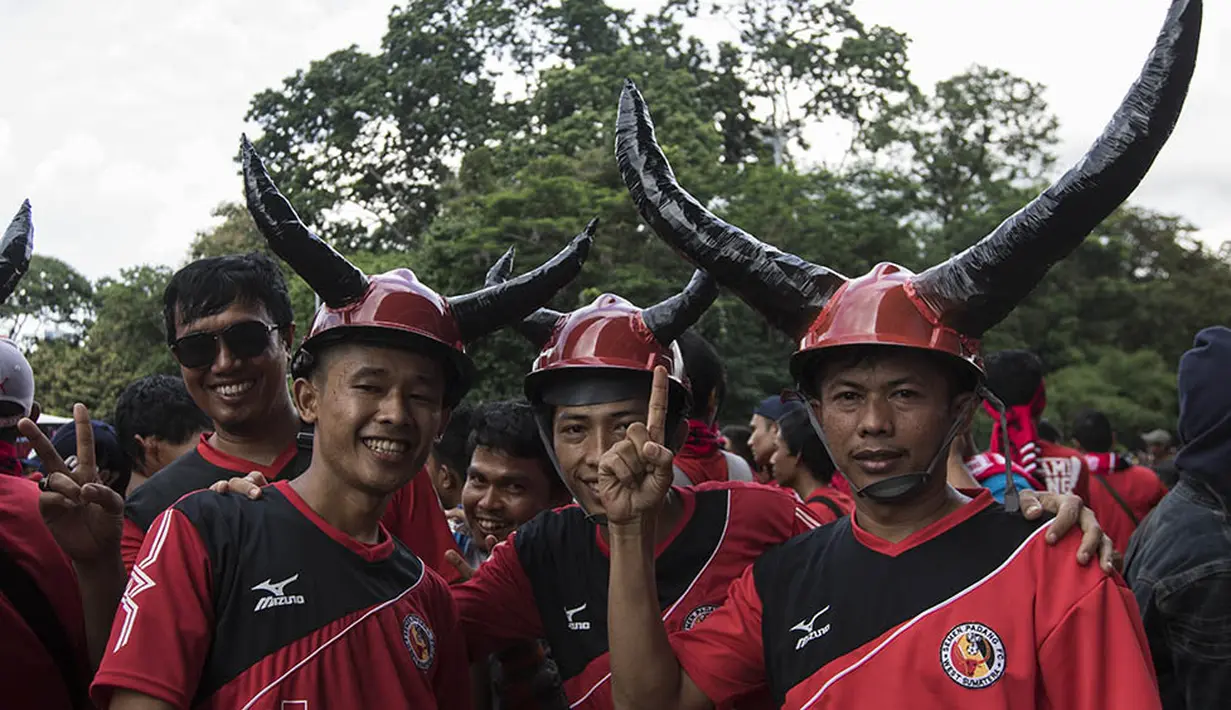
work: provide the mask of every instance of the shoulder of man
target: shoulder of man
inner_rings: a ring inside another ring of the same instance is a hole
[[[159,515],[189,493],[206,488],[219,480],[225,480],[236,474],[207,461],[194,448],[164,468],[136,490],[125,502],[125,516],[146,532]]]

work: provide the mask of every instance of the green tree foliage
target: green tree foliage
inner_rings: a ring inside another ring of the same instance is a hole
[[[32,257],[29,269],[15,291],[0,308],[0,320],[5,326],[7,337],[25,339],[43,337],[51,330],[56,337],[76,339],[91,317],[95,305],[93,285],[88,280],[64,261],[51,257],[36,254]]]
[[[634,77],[652,103],[660,141],[682,183],[714,212],[769,242],[855,277],[882,260],[922,269],[972,244],[1033,197],[1056,172],[1057,121],[1047,108],[1044,87],[1004,71],[976,66],[925,91],[909,82],[905,36],[890,28],[867,26],[853,13],[851,0],[668,0],[650,13],[631,13],[598,0],[421,0],[392,8],[380,51],[338,50],[254,97],[247,117],[262,128],[257,143],[272,173],[307,223],[371,274],[405,266],[444,296],[480,289],[485,271],[510,246],[516,246],[519,273],[547,260],[594,216],[602,220],[588,266],[551,306],[570,311],[609,291],[645,307],[678,292],[692,271],[642,225],[619,176],[612,152],[616,100],[623,77]],[[1085,405],[1104,408],[1124,433],[1170,424],[1175,414],[1174,365],[1197,329],[1224,320],[1231,297],[1231,261],[1193,240],[1193,228],[1180,218],[1128,206],[1113,215],[1002,324],[986,335],[986,348],[1025,347],[1038,351],[1050,369],[1051,417],[1063,424]],[[39,319],[82,318],[80,339],[40,341],[32,353],[45,401],[61,412],[75,399],[108,407],[119,387],[136,376],[174,369],[161,332],[161,289],[170,272],[142,267],[80,292],[82,300],[40,312]],[[725,358],[731,380],[723,420],[745,420],[757,399],[790,385],[786,364],[794,345],[726,293],[697,326]],[[473,399],[516,396],[534,353],[518,336],[505,331],[472,347],[482,377]],[[266,249],[241,202],[217,207],[218,225],[196,236],[191,258]],[[821,120],[845,122],[857,139],[840,165],[803,167],[803,136]],[[315,300],[307,285],[287,270],[300,339],[308,332]],[[739,43],[714,43],[688,29],[702,15],[723,17],[735,30]]]
[[[123,270],[118,279],[104,278],[96,285],[97,316],[88,326],[80,343],[66,338],[41,340],[28,355],[36,380],[36,397],[46,412],[60,414],[71,413],[72,405],[77,402],[86,404],[95,418],[110,418],[117,395],[132,380],[151,373],[179,373],[166,345],[162,316],[162,294],[172,272],[164,267],[142,266]]]

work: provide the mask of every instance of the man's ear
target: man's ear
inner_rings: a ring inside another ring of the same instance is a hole
[[[39,418],[41,415],[41,407],[37,401],[33,401],[31,406],[30,413],[28,417],[31,421],[37,423]]]
[[[442,407],[442,412],[439,426],[435,436],[437,442],[442,437],[446,430],[452,415],[452,408],[448,407]]]
[[[143,437],[134,433],[133,438],[141,452],[142,460],[132,461],[134,466],[140,474],[151,469],[153,464],[157,462],[157,458],[159,453],[157,441],[153,436],[147,437]]]
[[[951,403],[951,416],[960,417],[961,422],[959,430],[959,434],[965,431],[971,426],[977,407],[978,396],[973,392],[964,392],[955,396]]]
[[[321,400],[321,392],[311,377],[296,378],[292,385],[292,396],[296,407],[302,420],[309,424],[315,424],[317,420],[317,408]]]

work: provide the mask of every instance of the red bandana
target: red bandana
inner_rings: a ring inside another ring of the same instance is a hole
[[[702,458],[710,456],[720,448],[721,438],[720,430],[716,424],[711,425],[701,420],[688,419],[689,430],[687,438],[679,454],[687,457]]]
[[[21,476],[24,472],[16,447],[13,443],[0,440],[0,475],[8,475]]]
[[[1041,381],[1035,393],[1027,404],[1008,407],[1006,413],[1011,448],[1010,457],[1014,463],[1021,466],[1032,478],[1037,467],[1038,450],[1035,420],[1044,411],[1046,404],[1045,384]],[[993,419],[994,424],[989,448],[991,452],[1003,454],[1003,434],[999,414],[985,401],[983,407]]]

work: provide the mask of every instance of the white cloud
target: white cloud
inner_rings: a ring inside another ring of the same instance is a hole
[[[0,214],[7,214],[27,195],[34,203],[39,252],[63,258],[93,279],[139,263],[180,264],[195,233],[213,223],[209,212],[218,202],[242,197],[233,159],[250,97],[330,52],[352,44],[375,50],[384,32],[391,0],[208,0],[188,5],[147,0],[112,0],[106,3],[0,0],[0,63],[5,104],[0,125]],[[1064,159],[1075,159],[1103,126],[1141,65],[1165,12],[1166,0],[1035,0],[1027,4],[978,0],[857,0],[856,10],[865,21],[891,25],[912,35],[911,64],[916,81],[928,85],[976,63],[1002,67],[1049,86],[1048,100],[1061,118]],[[1172,141],[1134,199],[1150,207],[1181,213],[1204,227],[1210,242],[1231,236],[1231,180],[1221,162],[1231,151],[1231,139],[1222,126],[1231,91],[1217,80],[1231,73],[1231,58],[1224,49],[1231,34],[1231,12],[1223,3],[1207,3],[1202,56],[1188,106]],[[702,28],[708,36],[721,36],[730,29],[718,20]],[[644,5],[647,0],[626,0],[623,4]]]

